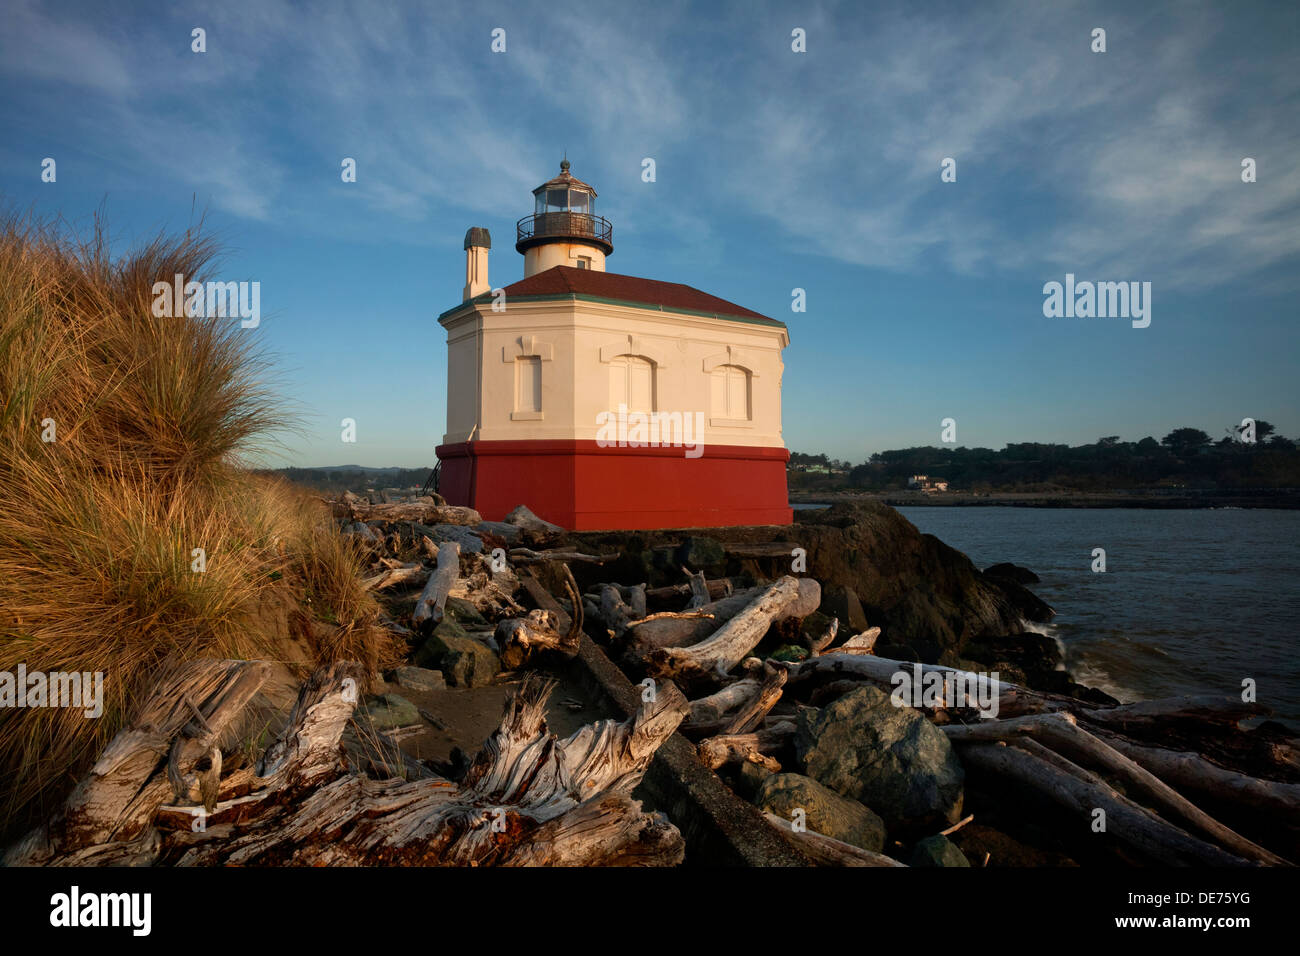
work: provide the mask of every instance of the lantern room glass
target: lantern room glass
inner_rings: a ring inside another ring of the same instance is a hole
[[[537,193],[535,199],[535,212],[539,215],[556,212],[569,212],[594,215],[594,203],[595,197],[585,190],[557,188],[550,188]]]

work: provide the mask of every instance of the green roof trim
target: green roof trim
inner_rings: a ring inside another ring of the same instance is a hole
[[[582,293],[550,293],[507,297],[519,301],[560,301],[564,300],[583,301],[659,311],[672,314],[680,314],[780,328],[788,330],[788,326],[783,322],[765,317],[761,319],[757,318],[679,308],[670,308],[658,304],[608,298]],[[438,317],[438,321],[469,305],[486,304],[492,301],[494,293],[488,292],[475,297],[441,313]]]

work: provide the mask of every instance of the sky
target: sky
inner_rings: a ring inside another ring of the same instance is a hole
[[[783,435],[788,448],[857,462],[880,450],[940,443],[943,418],[955,419],[958,445],[995,447],[1020,440],[1080,444],[1115,433],[1130,441],[1191,425],[1218,437],[1245,417],[1269,420],[1285,436],[1300,437],[1300,68],[1300,5],[1293,3],[618,3],[287,3],[280,0],[101,4],[7,0],[0,35],[0,203],[86,229],[101,209],[121,250],[203,218],[225,247],[219,278],[261,283],[259,346],[272,355],[289,425],[279,452],[259,464],[429,466],[445,429],[446,344],[436,316],[461,301],[466,228],[489,227],[493,287],[522,278],[512,225],[533,210],[531,190],[557,173],[561,156],[599,192],[598,211],[614,224],[609,271],[688,284],[786,322]],[[1151,322],[1044,316],[1044,285],[1075,280],[1151,282]],[[341,419],[356,420],[356,444],[342,443]],[[56,181],[42,182],[43,159],[56,159]],[[356,160],[356,182],[340,176],[344,158]],[[792,312],[793,290],[804,289],[807,311]],[[206,52],[193,51],[193,29],[205,30]],[[1255,182],[1243,182],[1243,159],[1254,159]],[[493,31],[504,30],[505,52],[493,52]],[[955,181],[944,182],[944,159],[955,160]],[[643,180],[644,159],[654,159],[655,181]]]

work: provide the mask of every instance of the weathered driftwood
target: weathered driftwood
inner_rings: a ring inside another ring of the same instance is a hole
[[[1300,820],[1300,785],[1258,778],[1222,767],[1197,753],[1176,751],[1140,744],[1103,730],[1093,729],[1095,733],[1115,749],[1177,787],[1207,797],[1230,802],[1243,808],[1291,821],[1293,825]]]
[[[687,604],[687,609],[698,609],[710,602],[710,595],[707,580],[702,572],[691,572],[684,567],[682,571],[688,575],[688,581],[691,596]]]
[[[495,633],[503,668],[507,670],[514,670],[523,666],[541,651],[552,651],[571,658],[578,653],[580,642],[580,628],[571,628],[566,634],[558,631],[558,619],[554,612],[536,608],[523,617],[507,619],[498,622]]]
[[[958,742],[958,754],[965,766],[982,771],[989,782],[1013,788],[1034,790],[1065,808],[1076,817],[1080,840],[1110,838],[1136,850],[1153,861],[1167,865],[1250,866],[1247,860],[1190,834],[1118,793],[1094,775],[1059,757],[1051,761],[1031,739],[1009,747],[1002,743]],[[1094,812],[1099,809],[1105,811],[1106,827],[1104,833],[1093,833]]]
[[[376,780],[347,770],[338,742],[355,705],[358,666],[342,663],[318,670],[304,686],[284,734],[265,753],[255,773],[238,772],[222,782],[221,798],[211,814],[196,806],[163,804],[173,794],[159,759],[190,720],[185,693],[198,700],[212,731],[226,724],[265,678],[266,668],[238,662],[197,662],[151,697],[140,719],[119,734],[55,819],[14,847],[4,860],[11,865],[70,864],[401,865],[541,865],[676,864],[684,857],[682,836],[661,814],[646,814],[630,796],[658,746],[670,736],[688,708],[679,691],[667,685],[628,722],[597,721],[562,741],[547,732],[543,711],[552,683],[529,678],[508,703],[500,728],[488,739],[460,785],[441,778]]]
[[[799,849],[817,864],[826,866],[867,867],[906,867],[903,863],[882,854],[875,853],[810,830],[795,830],[792,822],[770,812],[764,812],[764,817],[794,840]]]
[[[686,595],[693,594],[693,585],[690,581],[646,590],[648,601],[657,602],[669,602]],[[728,596],[735,592],[737,584],[731,579],[723,578],[707,580],[706,585],[710,601],[718,600]]]
[[[357,521],[386,521],[390,522],[413,521],[425,524],[451,524],[465,526],[475,526],[482,522],[482,517],[476,510],[467,507],[438,504],[432,497],[424,497],[411,502],[370,504],[354,496],[346,496],[343,502],[347,517]]]
[[[554,549],[539,551],[526,548],[515,548],[510,550],[509,557],[511,562],[519,564],[534,564],[554,561],[602,564],[617,558],[618,554],[593,555],[565,549]]]
[[[426,582],[431,572],[422,562],[414,562],[394,568],[390,568],[363,581],[363,587],[368,590],[382,590],[401,584],[422,584]]]
[[[683,648],[676,647],[660,648],[651,653],[646,661],[647,672],[656,677],[689,682],[709,677],[722,678],[744,658],[762,639],[774,619],[799,597],[799,580],[790,576],[785,576],[764,590],[749,606],[732,618],[714,634],[701,643]]]
[[[751,733],[714,736],[701,741],[697,746],[697,753],[702,763],[710,769],[716,770],[731,762],[749,759],[762,764],[774,772],[780,772],[781,764],[771,754],[785,747],[792,741],[797,726],[791,721],[783,721]]]
[[[601,584],[597,586],[598,602],[587,601],[584,606],[585,612],[594,619],[599,620],[616,638],[624,634],[632,622],[643,619],[647,616],[645,585],[627,586],[612,584]]]
[[[1237,833],[1207,814],[1149,771],[1079,726],[1072,714],[1062,713],[1034,715],[969,725],[948,725],[942,728],[951,741],[1010,740],[1020,735],[1027,735],[1055,751],[1091,766],[1118,779],[1130,796],[1142,795],[1161,813],[1176,818],[1235,854],[1267,865],[1286,865],[1285,860]]]
[[[536,543],[564,533],[564,529],[539,517],[524,505],[519,505],[504,518],[505,523],[514,525],[522,530],[530,540]]]
[[[812,657],[818,656],[826,650],[831,645],[838,633],[839,627],[839,621],[837,616],[820,636],[806,640]]]
[[[705,619],[712,620],[712,614],[703,610],[686,610],[684,611],[663,611],[650,614],[643,618],[629,622],[627,627],[634,627],[651,621],[664,619],[683,620],[698,620]]]
[[[1030,713],[1041,713],[1069,709],[1078,712],[1094,709],[1095,705],[1060,695],[1034,691],[1000,679],[994,680],[991,676],[940,665],[920,664],[877,657],[873,655],[844,652],[837,649],[823,655],[790,665],[792,683],[799,683],[817,676],[827,679],[854,678],[870,682],[886,690],[893,690],[895,675],[901,673],[912,675],[918,667],[922,674],[938,673],[958,679],[966,686],[987,699],[998,698],[998,716],[1009,717]]]
[[[857,635],[851,637],[838,647],[834,648],[832,652],[839,652],[853,654],[872,654],[876,643],[881,633],[881,628],[877,626],[869,628]]]
[[[656,649],[693,645],[705,640],[726,622],[751,605],[763,592],[763,588],[749,588],[734,593],[696,609],[713,616],[707,619],[664,619],[630,624],[624,636],[624,661],[636,669],[644,666],[645,658]],[[821,587],[813,578],[798,578],[798,596],[773,619],[779,621],[789,618],[803,618],[814,612],[821,603]]]
[[[767,663],[765,677],[755,693],[732,715],[728,719],[722,730],[723,735],[745,734],[753,730],[761,724],[768,713],[781,698],[789,673],[784,667],[775,667]]]
[[[726,724],[725,716],[756,695],[761,687],[760,680],[747,678],[733,682],[714,693],[690,702],[690,715],[680,728],[684,733],[693,731],[719,733]]]
[[[428,621],[437,622],[441,620],[447,598],[450,594],[459,576],[459,545],[453,541],[448,541],[439,546],[437,567],[431,574],[418,600],[412,616],[413,623],[419,626]]]
[[[784,541],[766,542],[721,543],[728,556],[745,559],[782,558],[791,558],[795,549],[800,546],[795,542]]]

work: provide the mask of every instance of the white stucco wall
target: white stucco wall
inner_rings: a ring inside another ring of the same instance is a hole
[[[600,426],[599,414],[610,409],[610,370],[621,355],[636,355],[650,362],[654,383],[654,412],[703,414],[705,444],[782,447],[781,418],[782,348],[789,342],[785,328],[602,303],[566,300],[553,302],[507,302],[505,312],[492,312],[490,304],[468,307],[465,313],[443,319],[449,341],[448,424],[444,442],[483,440],[597,439]],[[746,370],[750,396],[749,420],[714,415],[712,371],[723,365]],[[541,373],[541,413],[518,410],[516,359],[535,356]]]
[[[524,254],[524,274],[525,278],[557,266],[578,267],[578,257],[586,257],[590,259],[590,269],[594,271],[606,271],[606,256],[601,248],[579,242],[549,242],[527,249]]]

